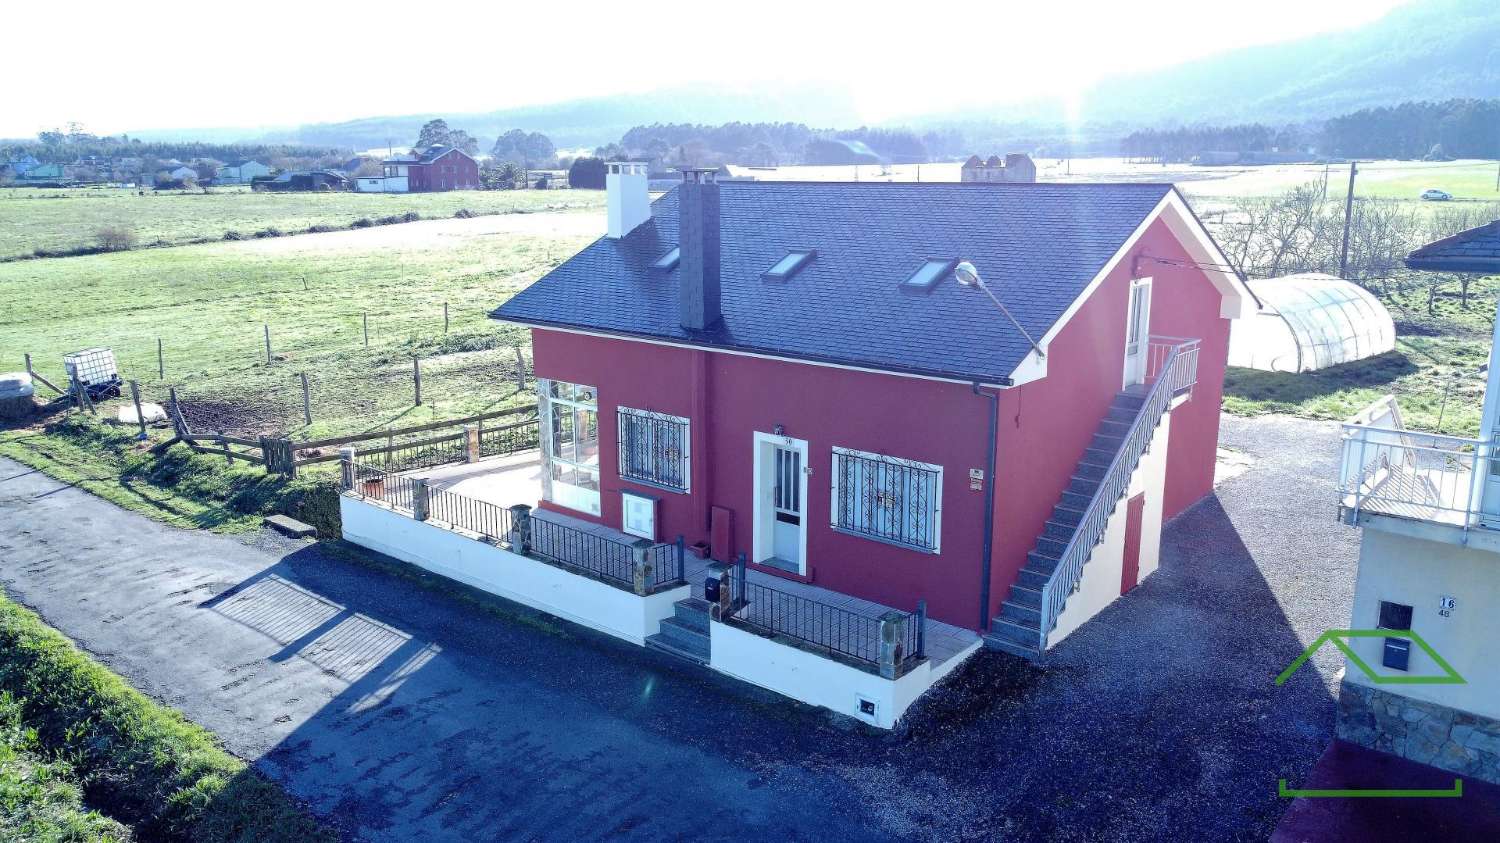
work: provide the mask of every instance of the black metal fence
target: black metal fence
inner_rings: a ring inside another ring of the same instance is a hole
[[[392,506],[408,510],[412,510],[415,493],[415,481],[383,468],[356,461],[353,466],[353,490],[367,498],[383,501]]]
[[[750,582],[742,558],[730,572],[730,585],[734,608],[733,619],[762,633],[796,639],[803,648],[831,653],[873,667],[879,667],[881,651],[881,619],[758,583]],[[904,666],[925,656],[925,604],[919,604],[918,612],[907,614],[897,664]]]
[[[367,464],[372,462],[387,471],[396,472],[463,462],[467,459],[465,433],[460,432],[405,442],[393,442],[363,457]]]
[[[841,530],[931,552],[938,547],[938,509],[940,472],[915,463],[863,455],[841,450],[834,450],[834,466],[837,494],[834,503],[835,527]]]
[[[688,489],[687,460],[683,458],[688,452],[688,421],[656,413],[622,409],[616,413],[621,454],[620,472],[623,477],[655,485],[678,489]]]
[[[509,508],[467,496],[428,487],[428,517],[508,545],[511,541],[513,520]]]
[[[523,421],[492,427],[481,425],[479,429],[479,449],[481,457],[504,456],[539,447],[539,425],[536,417]]]
[[[530,538],[529,555],[554,563],[585,570],[605,580],[627,588],[634,588],[634,562],[631,543],[543,518],[531,517],[530,522]],[[685,582],[684,540],[680,537],[673,544],[654,544],[645,552],[649,570],[645,584],[649,590]]]

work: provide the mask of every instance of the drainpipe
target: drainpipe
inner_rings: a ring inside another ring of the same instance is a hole
[[[991,563],[993,534],[996,451],[998,435],[998,397],[995,393],[981,391],[979,383],[971,384],[974,395],[987,399],[989,403],[985,479],[983,542],[980,591],[981,613],[980,630],[988,630],[991,622],[989,610],[991,581]]]

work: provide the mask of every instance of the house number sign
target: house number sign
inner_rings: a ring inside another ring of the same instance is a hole
[[[1440,600],[1439,615],[1446,618],[1451,617],[1456,608],[1456,598],[1449,596],[1442,596]]]

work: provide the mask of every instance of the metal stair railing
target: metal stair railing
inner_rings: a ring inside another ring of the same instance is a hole
[[[1103,535],[1117,503],[1127,490],[1130,479],[1153,438],[1155,429],[1177,395],[1190,388],[1196,381],[1197,347],[1195,342],[1175,345],[1161,362],[1158,376],[1147,392],[1124,440],[1102,479],[1060,559],[1042,590],[1038,653],[1046,652],[1048,638],[1069,598],[1077,588],[1085,565]]]

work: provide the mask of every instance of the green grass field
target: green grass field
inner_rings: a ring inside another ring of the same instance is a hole
[[[313,193],[260,193],[238,188],[216,189],[210,193],[174,192],[140,195],[134,191],[118,189],[78,189],[62,190],[14,188],[0,190],[0,259],[32,254],[36,249],[65,250],[96,246],[99,229],[118,226],[133,231],[139,246],[188,243],[222,239],[229,230],[246,236],[273,227],[285,232],[303,231],[316,224],[342,228],[361,218],[374,219],[413,212],[425,218],[448,218],[461,209],[486,214],[603,207],[603,191],[462,191],[409,194]]]
[[[124,378],[140,380],[146,399],[165,401],[167,385],[179,385],[183,399],[202,403],[218,416],[205,429],[320,436],[420,423],[501,406],[516,396],[514,345],[528,342],[523,332],[496,324],[486,313],[585,244],[588,235],[471,232],[488,218],[379,228],[336,234],[0,263],[0,322],[10,326],[0,338],[0,369],[21,368],[23,353],[31,353],[38,372],[61,385],[63,353],[92,346],[113,347]],[[300,372],[308,373],[315,423],[304,429],[301,418]],[[397,229],[431,231],[445,232],[398,249],[390,245]],[[423,407],[414,407],[411,354],[423,356]],[[576,213],[526,217],[527,223],[556,219],[576,224]],[[157,379],[157,339],[163,343],[167,379]],[[271,325],[274,360],[266,364],[263,328]],[[443,302],[449,303],[449,331],[443,332]],[[363,332],[367,313],[371,345],[365,348]],[[342,243],[336,248],[320,248],[330,237]]]

